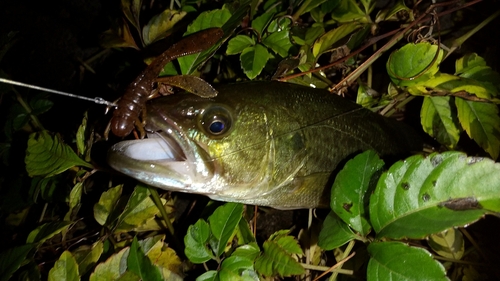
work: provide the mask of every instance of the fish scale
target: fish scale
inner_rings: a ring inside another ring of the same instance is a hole
[[[372,149],[382,156],[398,156],[421,150],[422,144],[417,134],[403,123],[381,116],[343,98],[325,91],[288,83],[274,82],[248,82],[217,87],[219,94],[212,98],[204,98],[187,93],[181,93],[153,100],[147,106],[147,129],[150,137],[159,136],[158,141],[169,142],[176,155],[183,155],[183,159],[171,159],[167,157],[162,160],[137,159],[129,156],[128,149],[151,149],[146,145],[153,145],[157,142],[153,139],[121,142],[112,147],[108,156],[109,164],[117,170],[148,184],[162,189],[206,195],[216,200],[268,206],[280,209],[327,207],[329,203],[330,181],[340,166],[359,152]],[[223,128],[224,132],[210,132],[210,122],[219,122],[215,128]]]

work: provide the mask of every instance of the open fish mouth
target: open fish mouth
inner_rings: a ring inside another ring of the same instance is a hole
[[[168,162],[185,161],[186,157],[182,149],[179,144],[170,138],[161,136],[162,135],[154,133],[156,134],[148,134],[148,139],[124,141],[116,144],[112,149],[119,151],[125,156],[138,161],[159,162]]]
[[[195,190],[197,183],[200,179],[199,170],[194,159],[197,158],[192,147],[192,143],[182,138],[181,134],[172,130],[161,130],[154,133],[149,133],[147,139],[123,141],[112,146],[108,153],[108,162],[112,168],[145,183],[162,189],[195,193],[200,193]]]

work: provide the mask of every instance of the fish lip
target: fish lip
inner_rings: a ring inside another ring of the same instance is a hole
[[[148,137],[146,139],[123,141],[112,146],[108,153],[108,163],[114,169],[149,185],[167,190],[194,193],[201,193],[198,187],[199,183],[210,179],[211,174],[206,174],[200,175],[200,171],[204,169],[197,162],[198,157],[196,154],[200,152],[195,143],[186,136],[181,129],[173,120],[162,117],[161,128],[156,125],[159,122],[151,122],[147,124]]]

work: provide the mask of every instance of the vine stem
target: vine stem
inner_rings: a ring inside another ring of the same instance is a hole
[[[313,0],[306,0],[294,14],[292,17],[294,21],[297,21],[298,19],[305,9],[312,1]]]
[[[16,95],[16,98],[17,100],[26,111],[32,121],[34,127],[39,131],[45,130],[43,126],[37,117],[37,116],[34,115],[33,116],[31,107],[27,104],[18,91],[14,88],[12,88],[12,89]]]
[[[171,235],[173,236],[175,235],[175,231],[173,227],[173,226],[168,218],[168,215],[164,207],[160,197],[156,189],[157,188],[149,187],[148,188],[151,194],[152,199],[156,206],[159,210],[168,229]]]
[[[354,257],[355,252],[354,252],[351,254],[350,254],[354,246],[356,240],[351,240],[347,246],[342,256],[342,259],[337,264],[339,268],[339,269],[343,266],[344,262],[351,258],[353,255]],[[331,281],[335,280],[339,273],[340,272],[337,271],[333,272],[329,279],[329,281]]]

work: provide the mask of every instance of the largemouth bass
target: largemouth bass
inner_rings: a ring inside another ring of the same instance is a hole
[[[411,151],[421,150],[422,144],[416,134],[402,123],[380,116],[345,99],[322,90],[287,83],[273,82],[249,82],[218,87],[219,94],[213,98],[204,98],[186,93],[176,94],[152,100],[147,106],[147,139],[118,142],[108,153],[108,162],[115,169],[144,183],[166,190],[202,194],[216,200],[274,207],[280,209],[327,207],[330,199],[328,182],[337,166],[358,153],[372,148],[382,156],[407,154]]]

